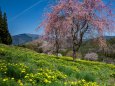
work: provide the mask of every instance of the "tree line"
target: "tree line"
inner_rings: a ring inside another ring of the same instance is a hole
[[[7,17],[5,11],[3,14],[1,10],[0,9],[0,43],[7,44],[8,45],[12,44],[12,38],[9,32],[8,28]]]

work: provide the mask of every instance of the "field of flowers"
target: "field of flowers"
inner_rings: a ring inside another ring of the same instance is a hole
[[[8,46],[0,44],[0,86],[115,86],[115,65],[102,63],[90,61],[80,60],[75,61],[77,62],[72,62],[72,58],[68,57],[61,57],[51,56],[43,54],[39,54],[33,51],[26,49],[18,47],[10,46]]]

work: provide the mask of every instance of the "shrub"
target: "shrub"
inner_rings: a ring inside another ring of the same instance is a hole
[[[20,47],[22,47],[30,49],[35,51],[39,53],[43,53],[43,50],[41,46],[41,43],[37,43],[39,42],[35,43],[32,43],[34,44],[30,43],[24,45],[20,45]]]
[[[60,53],[58,53],[58,57],[62,57],[62,54]]]
[[[98,55],[95,53],[89,53],[85,55],[84,59],[94,61],[98,60]]]

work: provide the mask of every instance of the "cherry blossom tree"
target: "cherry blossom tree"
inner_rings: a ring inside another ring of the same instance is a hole
[[[47,24],[46,22],[42,24],[45,25],[46,25],[45,28],[45,34],[43,38],[43,40],[44,38],[47,43],[45,44],[47,44],[46,47],[50,48],[53,54],[53,50],[54,52],[58,57],[59,50],[61,46],[63,41],[62,38],[63,36],[64,38],[64,32],[63,34],[64,30],[63,32],[61,28],[62,26],[63,18],[61,15],[59,18],[59,16],[55,14],[55,16],[53,15],[48,14]],[[48,50],[50,49],[45,49]]]
[[[109,4],[107,5],[101,0],[58,0],[58,3],[54,6],[52,6],[52,10],[51,11],[47,16],[47,17],[43,23],[40,25],[43,25],[45,28],[45,36],[51,44],[54,44],[56,48],[55,48],[57,53],[59,52],[59,48],[60,44],[63,40],[66,40],[69,36],[72,40],[73,59],[75,62],[76,57],[76,53],[79,49],[82,43],[83,39],[83,37],[87,34],[85,33],[92,35],[92,37],[96,34],[97,37],[100,37],[99,42],[100,45],[104,47],[106,46],[106,42],[103,38],[104,32],[111,31],[112,31],[115,29],[114,26],[114,20],[112,20],[113,14],[112,16],[112,12],[109,8]]]

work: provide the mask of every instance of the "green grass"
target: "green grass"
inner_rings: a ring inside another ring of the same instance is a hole
[[[39,54],[34,51],[28,49],[12,46],[8,46],[1,44],[0,45],[0,86],[114,86],[115,84],[115,65],[102,63],[92,61],[78,60],[76,62],[72,62],[72,58],[70,57],[62,57],[50,56],[43,54]]]

